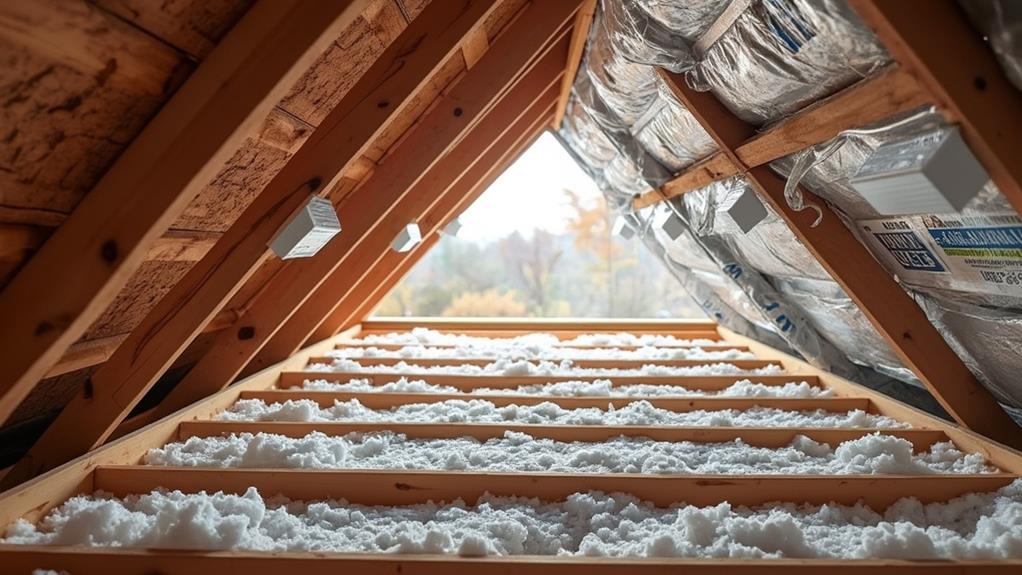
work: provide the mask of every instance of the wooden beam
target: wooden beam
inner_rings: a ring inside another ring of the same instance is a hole
[[[497,39],[476,67],[468,72],[420,121],[418,125],[390,153],[382,166],[355,191],[343,200],[339,208],[341,215],[352,214],[343,233],[325,246],[315,257],[289,263],[270,282],[248,312],[239,320],[237,333],[222,334],[212,348],[162,402],[157,411],[164,415],[230,384],[261,348],[334,270],[341,266],[363,240],[383,234],[389,241],[414,216],[390,213],[395,204],[414,208],[414,203],[401,202],[407,193],[410,200],[430,203],[436,192],[408,195],[410,189],[428,190],[434,179],[441,177],[430,169],[445,156],[530,68],[544,66],[543,54],[556,45],[566,22],[573,16],[579,0],[551,0],[529,5],[507,33]],[[386,226],[379,227],[380,220],[386,220]]]
[[[673,319],[555,318],[454,318],[432,317],[410,317],[406,318],[377,318],[364,321],[362,334],[373,333],[406,332],[418,327],[458,334],[469,334],[481,331],[503,332],[505,337],[514,337],[531,333],[576,332],[572,337],[584,334],[613,334],[618,333],[674,335],[680,339],[691,338],[691,332],[712,332],[717,329],[717,324],[709,320],[693,319]]]
[[[987,436],[1012,446],[1022,446],[1022,430],[1010,419],[987,389],[980,384],[945,341],[923,312],[824,202],[817,201],[823,213],[819,224],[814,226],[816,214],[810,210],[796,212],[789,207],[784,196],[785,180],[765,165],[743,168],[749,184],[787,223],[791,230],[863,312],[891,347],[956,421]],[[755,130],[734,115],[709,92],[695,92],[679,76],[664,71],[663,76],[671,89],[736,165],[744,165],[734,150],[753,135]]]
[[[0,294],[0,345],[7,351],[7,360],[0,364],[0,420],[6,419],[63,354],[101,314],[139,266],[151,245],[168,227],[318,55],[359,15],[369,0],[317,3],[311,4],[297,0],[265,1],[255,5],[127,148],[99,182]]]
[[[327,338],[365,319],[390,292],[397,283],[401,281],[419,260],[427,254],[439,239],[440,234],[436,233],[429,236],[394,266],[384,264],[365,276],[320,324],[306,341],[305,345]],[[475,171],[479,165],[492,165],[493,169],[469,191],[443,219],[437,228],[442,229],[476,200],[514,160],[518,155],[538,138],[549,122],[549,118],[537,123],[532,129],[532,134],[498,160],[490,160],[489,155],[505,147],[501,141],[476,162],[470,172]],[[458,185],[463,181],[471,181],[474,175],[467,175]]]
[[[437,234],[453,205],[471,191],[482,175],[496,168],[486,156],[491,153],[501,155],[518,140],[526,137],[528,130],[541,118],[547,116],[556,94],[556,83],[560,73],[556,66],[558,53],[553,49],[451,150],[442,157],[430,170],[376,226],[381,229],[390,230],[399,229],[409,221],[416,221],[424,237]],[[394,236],[385,231],[362,239],[347,257],[290,316],[248,364],[242,374],[251,373],[286,358],[297,350],[356,287],[359,281],[384,259],[399,259],[410,254],[397,254],[389,248]]]
[[[107,575],[137,575],[141,573],[159,573],[163,575],[190,575],[215,572],[241,572],[253,575],[277,575],[283,572],[293,572],[305,575],[335,575],[339,573],[356,573],[360,575],[449,575],[453,573],[470,573],[477,575],[667,575],[682,573],[694,575],[1012,575],[1022,568],[1022,560],[943,560],[939,561],[830,559],[714,559],[539,556],[508,556],[475,558],[450,555],[407,555],[358,553],[223,551],[88,548],[47,546],[9,545],[0,548],[0,561],[13,572],[30,573],[41,565],[74,573],[103,573]]]
[[[560,361],[564,359],[570,359],[573,367],[584,368],[627,369],[635,369],[650,365],[669,367],[691,367],[721,364],[731,365],[744,370],[759,369],[771,366],[780,366],[776,361],[754,359],[586,359],[551,358],[529,358],[530,361]],[[426,357],[384,356],[375,355],[371,356],[344,358],[369,366],[392,366],[401,363],[424,367],[457,366],[469,365],[483,367],[501,359],[496,355],[489,357]],[[336,358],[331,356],[313,357],[309,364],[331,364]]]
[[[864,126],[929,103],[931,98],[910,70],[894,63],[884,70],[808,107],[738,144],[734,151],[744,166],[753,167],[763,165],[798,151],[830,140],[844,131]],[[718,152],[690,167],[657,190],[644,194],[633,201],[633,208],[638,209],[652,205],[666,198],[672,198],[703,187],[713,182],[739,173],[739,169],[725,152]]]
[[[577,74],[583,57],[590,29],[596,10],[596,0],[585,0],[576,17],[573,27],[568,56],[565,67],[560,94],[554,114],[552,125],[555,130],[560,128]]]
[[[851,505],[861,502],[880,513],[899,499],[913,497],[924,503],[942,502],[972,492],[992,492],[1010,484],[1017,476],[1010,474],[900,476],[896,475],[849,475],[827,476],[796,475],[756,476],[726,476],[621,474],[464,472],[280,469],[197,468],[102,466],[95,469],[94,488],[120,496],[147,493],[157,488],[192,493],[201,491],[243,494],[251,486],[266,494],[280,494],[290,498],[308,501],[342,499],[357,505],[402,506],[461,499],[472,503],[485,494],[537,498],[543,501],[561,501],[582,489],[614,493],[627,493],[663,507],[682,502],[699,507],[728,502],[733,506],[756,506],[778,501],[816,505],[831,503]]]
[[[395,351],[410,347],[449,349],[459,347],[453,344],[427,344],[423,343],[408,345],[402,344],[370,343],[346,341],[338,344],[337,349],[358,348],[372,348]],[[747,346],[727,343],[720,343],[709,345],[684,345],[664,347],[658,349],[699,349],[711,351],[724,351],[729,350],[748,351]],[[649,346],[609,346],[559,343],[551,347],[588,350],[599,349],[616,349],[622,351],[635,351]]]
[[[481,374],[477,375],[447,374],[397,371],[387,372],[352,371],[348,372],[297,371],[282,373],[279,388],[300,387],[305,380],[323,380],[335,382],[345,382],[355,379],[364,379],[376,385],[402,380],[421,380],[431,384],[450,386],[463,391],[470,391],[481,388],[502,389],[511,389],[523,386],[572,381],[577,382],[592,382],[609,379],[607,376],[581,375],[566,375],[556,376],[536,375],[514,376]],[[738,382],[747,380],[767,386],[781,386],[790,382],[805,382],[815,386],[818,380],[815,376],[769,375],[748,375],[652,376],[641,375],[617,376],[612,377],[614,387],[631,385],[680,386],[695,391],[719,391],[727,388]]]
[[[69,347],[67,351],[55,365],[45,375],[46,379],[103,363],[109,359],[123,342],[128,338],[128,334],[120,334],[112,336],[77,342]],[[203,329],[203,334],[227,328],[236,320],[237,314],[232,310],[221,310]]]
[[[896,61],[916,76],[949,121],[958,125],[965,141],[983,165],[998,188],[1018,211],[1022,212],[1022,129],[1022,94],[1007,78],[989,46],[974,28],[960,6],[951,0],[853,0],[849,3],[864,21],[872,28]],[[955,57],[947,58],[949,46],[954,46]]]
[[[601,442],[622,436],[648,438],[656,441],[675,442],[718,443],[739,440],[751,446],[774,449],[786,447],[800,435],[836,447],[841,443],[876,433],[902,438],[912,442],[915,452],[927,451],[935,442],[949,441],[945,433],[939,430],[917,429],[816,428],[732,427],[612,426],[588,425],[547,425],[504,423],[472,423],[314,422],[244,422],[208,421],[184,421],[180,424],[177,441],[184,441],[192,437],[220,437],[228,434],[263,433],[300,438],[316,431],[331,436],[341,436],[351,433],[391,432],[415,439],[452,438],[470,437],[480,441],[503,438],[508,431],[528,434],[533,437],[560,441]]]
[[[104,441],[158,379],[263,261],[267,244],[287,218],[314,193],[323,193],[371,144],[442,65],[495,8],[495,0],[461,0],[456,10],[448,4],[427,7],[395,40],[325,118],[323,122],[210,251],[165,296],[61,414],[24,459],[3,480],[8,486],[85,452]]]
[[[410,393],[283,390],[246,391],[241,394],[241,399],[260,399],[268,403],[292,400],[311,399],[322,407],[331,407],[338,401],[358,400],[366,407],[378,410],[419,403],[436,403],[451,400],[481,399],[498,406],[552,403],[566,409],[591,408],[607,409],[611,406],[617,409],[640,400],[648,402],[655,407],[676,412],[685,412],[703,410],[743,410],[755,407],[775,408],[785,410],[822,410],[839,413],[855,410],[870,410],[870,400],[859,397],[839,397],[806,399],[796,398],[677,397],[650,397],[646,398],[593,396],[562,396],[507,394],[468,395],[463,393]]]

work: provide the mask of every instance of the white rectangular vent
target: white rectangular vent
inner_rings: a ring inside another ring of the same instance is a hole
[[[933,214],[958,212],[975,197],[990,177],[963,140],[957,127],[948,127],[911,138],[885,144],[874,151],[851,180],[851,184],[880,215]]]
[[[341,231],[341,226],[334,208],[330,201],[313,195],[278,232],[270,242],[269,247],[281,259],[289,259],[310,257],[314,255],[331,239]]]

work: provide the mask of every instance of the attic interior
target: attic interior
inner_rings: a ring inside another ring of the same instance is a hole
[[[0,0],[1,132],[0,407],[3,418],[0,565],[9,573],[194,573],[224,569],[361,573],[888,572],[1016,573],[1022,568],[1022,284],[1022,5],[1013,0],[178,0]],[[486,190],[540,138],[554,137],[599,190],[614,218],[613,233],[645,249],[708,318],[371,318],[371,314]]]

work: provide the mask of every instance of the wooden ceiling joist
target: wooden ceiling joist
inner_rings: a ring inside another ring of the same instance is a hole
[[[457,11],[437,2],[418,16],[337,104],[312,135],[206,255],[167,294],[67,406],[21,462],[5,476],[1,485],[12,485],[101,444],[263,261],[267,244],[286,219],[314,193],[323,194],[389,124],[442,65],[495,8],[497,0],[464,0]]]
[[[314,257],[289,263],[273,278],[248,312],[238,320],[236,333],[222,334],[204,357],[159,405],[156,415],[164,415],[227,386],[301,305],[352,253],[359,243],[383,233],[388,245],[400,229],[411,220],[415,213],[394,214],[390,211],[400,204],[405,209],[423,200],[430,205],[438,192],[430,188],[435,182],[441,190],[441,175],[430,171],[485,115],[531,69],[541,69],[545,61],[544,55],[554,49],[578,6],[578,0],[551,0],[531,4],[492,45],[477,64],[420,120],[418,124],[388,155],[383,165],[341,203],[338,209],[346,228]],[[419,195],[408,193],[414,186],[423,186]],[[413,203],[401,203],[406,194]],[[556,69],[563,65],[563,56]]]
[[[284,376],[339,345],[349,346],[360,328],[318,343],[291,358],[0,496],[0,524],[20,518],[36,522],[74,495],[100,489],[118,497],[143,494],[157,488],[241,494],[254,487],[262,494],[277,494],[310,502],[342,498],[353,504],[395,506],[444,501],[474,501],[484,493],[535,498],[551,504],[586,489],[627,493],[662,508],[682,502],[709,507],[726,501],[734,505],[756,506],[781,501],[793,504],[867,504],[880,514],[901,497],[915,497],[925,504],[943,502],[967,493],[993,491],[1014,482],[1022,471],[1022,454],[963,428],[918,411],[884,395],[814,368],[803,361],[718,327],[721,339],[730,345],[752,349],[757,358],[782,364],[788,377],[813,378],[832,393],[823,398],[702,397],[645,397],[651,404],[675,412],[703,409],[746,409],[756,406],[789,409],[824,409],[840,414],[856,408],[908,424],[912,428],[786,428],[782,427],[528,424],[520,422],[409,422],[379,421],[297,422],[225,421],[216,417],[240,399],[306,399],[328,408],[337,400],[355,399],[371,409],[458,399],[483,399],[501,405],[555,402],[564,407],[587,407],[604,410],[640,400],[635,397],[464,394],[460,393],[390,393],[367,389],[342,393],[280,388]],[[181,467],[145,464],[143,458],[151,449],[191,438],[223,437],[225,433],[272,433],[301,438],[314,431],[334,436],[383,430],[423,439],[474,437],[482,442],[514,431],[559,441],[604,441],[621,435],[671,441],[715,442],[736,440],[768,448],[786,447],[798,434],[833,444],[875,433],[906,439],[917,454],[947,440],[963,451],[981,454],[995,470],[991,473],[825,474],[788,475],[771,473],[734,474],[589,472],[562,469],[519,471],[421,469],[286,469],[279,467]],[[977,561],[966,559],[891,561],[762,558],[731,562],[718,559],[601,557],[491,556],[483,560],[439,554],[410,556],[376,553],[211,551],[0,545],[0,558],[6,569],[33,569],[40,565],[62,570],[113,573],[167,573],[206,572],[217,567],[250,569],[254,573],[299,569],[306,573],[357,572],[447,573],[468,570],[486,573],[671,573],[675,572],[760,573],[934,573],[951,566],[947,573],[1011,573],[1018,570],[1019,561]],[[650,327],[685,340],[705,328],[705,324],[677,322],[672,330],[660,322],[570,322],[564,320],[538,323],[532,333],[548,327],[564,333],[615,333],[629,325]],[[434,326],[458,335],[488,330],[510,338],[528,329],[521,322],[436,320]],[[366,325],[380,329],[402,325],[402,321]]]
[[[546,115],[556,96],[556,85],[561,75],[560,50],[551,50],[491,111],[406,193],[400,204],[388,213],[378,225],[381,231],[363,239],[350,254],[282,326],[252,360],[244,373],[251,373],[280,361],[296,352],[324,320],[335,310],[363,276],[393,251],[389,249],[394,234],[388,232],[401,228],[409,221],[416,221],[424,237],[435,234],[454,206],[497,166],[487,155],[492,150],[496,156],[504,154],[521,139],[525,138],[538,120]]]
[[[753,167],[764,165],[806,148],[826,142],[847,130],[862,127],[929,103],[929,96],[913,75],[902,66],[893,64],[886,69],[802,110],[738,144],[734,150],[744,166]],[[632,208],[640,209],[706,186],[713,182],[733,176],[741,172],[726,152],[717,152],[685,169],[657,190],[648,192],[634,199]]]
[[[682,77],[666,72],[662,74],[672,91],[693,114],[735,166],[739,166],[750,185],[787,223],[790,229],[858,306],[903,362],[924,384],[938,402],[961,424],[1007,445],[1022,446],[1022,431],[1000,407],[994,397],[972,374],[917,305],[825,203],[818,202],[823,215],[817,225],[813,225],[817,215],[813,210],[794,211],[784,197],[785,180],[767,165],[745,166],[735,149],[755,135],[755,129],[735,116],[710,92],[698,92],[687,86]]]
[[[151,246],[230,156],[318,55],[361,13],[368,0],[308,4],[299,0],[263,1],[256,4],[174,95],[71,214],[0,294],[0,345],[8,352],[0,367],[0,420],[5,420],[64,353],[104,311],[144,259]]]

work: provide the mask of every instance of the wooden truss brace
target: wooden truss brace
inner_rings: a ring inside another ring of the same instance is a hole
[[[791,230],[859,307],[896,353],[956,421],[1005,444],[1022,446],[1022,431],[1007,415],[987,389],[980,384],[945,341],[923,312],[900,286],[882,267],[829,207],[821,202],[822,218],[817,226],[812,226],[817,214],[809,210],[798,212],[790,208],[784,196],[785,180],[766,165],[752,167],[744,166],[735,149],[755,133],[755,129],[735,116],[710,92],[697,92],[688,87],[681,76],[661,71],[669,88],[697,119],[735,166],[739,166],[749,184],[787,223]]]
[[[348,257],[288,319],[251,361],[246,373],[250,373],[281,361],[296,352],[315,330],[334,310],[364,274],[393,252],[389,247],[395,231],[411,221],[417,222],[424,236],[435,234],[454,206],[497,166],[494,162],[486,163],[490,152],[498,159],[525,137],[538,119],[548,115],[548,108],[555,101],[559,80],[563,73],[563,61],[566,45],[562,42],[544,56],[486,116],[415,185],[404,196],[401,201],[378,225],[379,232],[363,239]]]
[[[227,386],[309,296],[348,259],[360,243],[381,233],[389,242],[410,219],[410,215],[391,213],[395,206],[423,202],[430,206],[437,193],[433,188],[444,189],[442,175],[431,170],[511,88],[530,68],[544,66],[544,57],[566,32],[566,26],[578,7],[578,0],[549,0],[531,4],[493,44],[477,64],[429,111],[375,172],[339,206],[341,217],[351,214],[344,232],[325,246],[315,257],[289,263],[274,277],[237,324],[236,333],[221,333],[210,350],[153,412],[156,417],[162,416]],[[412,203],[401,204],[406,195]],[[348,270],[360,274],[364,269]],[[414,187],[420,193],[409,193]],[[556,64],[561,68],[563,57]]]
[[[761,166],[803,149],[828,141],[846,130],[860,127],[924,105],[928,100],[927,95],[914,76],[896,63],[883,71],[859,82],[803,110],[736,145],[734,151],[744,166],[753,167]],[[640,209],[706,186],[713,182],[738,174],[740,170],[731,160],[727,153],[720,151],[688,167],[657,190],[648,192],[633,200],[633,209]]]
[[[297,0],[264,0],[254,6],[166,104],[79,205],[0,294],[0,345],[6,352],[0,368],[0,421],[6,420],[39,379],[43,378],[105,309],[143,261],[151,247],[190,202],[311,63],[364,9],[369,0],[308,3]]]
[[[323,194],[404,108],[447,59],[458,50],[466,37],[480,27],[497,5],[496,0],[464,0],[457,11],[446,5],[428,6],[378,59],[342,99],[298,151],[207,254],[161,300],[67,406],[31,450],[0,482],[0,486],[10,486],[98,446],[108,437],[156,381],[254,272],[265,255],[267,244],[286,219],[313,194]]]
[[[341,300],[330,315],[324,319],[302,347],[331,337],[356,324],[371,313],[396,284],[401,281],[414,266],[439,241],[440,235],[436,233],[427,237],[395,265],[383,262],[363,278],[345,298]],[[500,159],[491,160],[490,155],[503,144],[498,145],[479,160],[481,165],[491,165],[496,167],[485,177],[460,201],[439,226],[441,230],[476,200],[544,131],[546,122],[542,120],[533,127],[528,137]],[[406,255],[392,252],[395,256]]]

